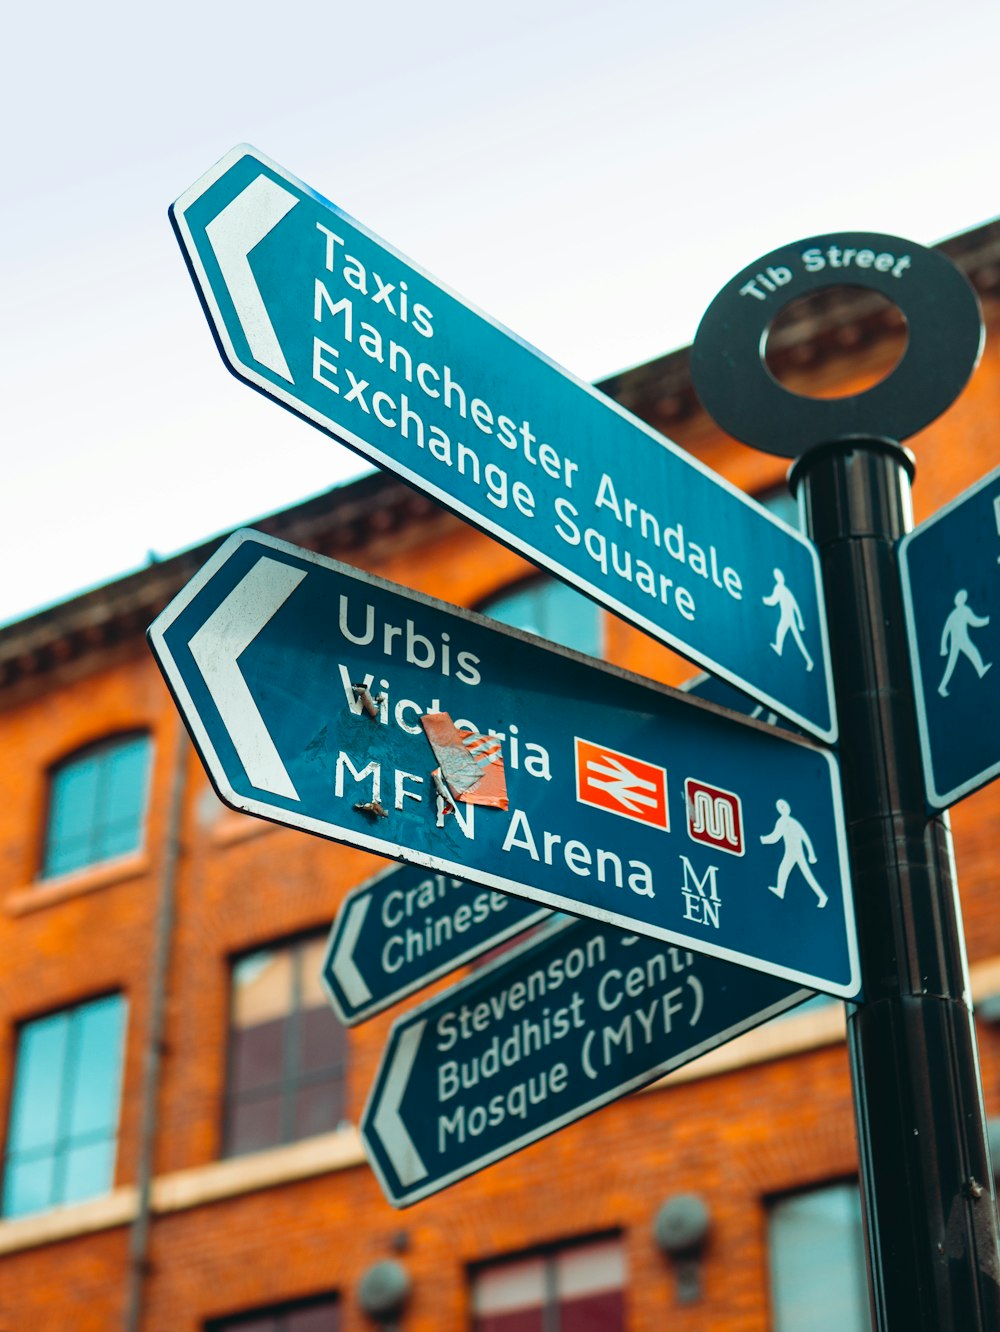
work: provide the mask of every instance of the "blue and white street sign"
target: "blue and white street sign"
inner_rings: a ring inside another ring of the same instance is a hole
[[[836,759],[830,751],[749,721],[743,722],[675,692],[260,534],[244,530],[230,538],[149,628],[149,641],[222,799],[232,807],[498,890],[760,969],[845,998],[858,996],[859,974]]]
[[[1000,467],[900,540],[899,551],[911,664],[913,670],[928,803],[941,810],[1000,775]]]
[[[390,1202],[401,1208],[426,1197],[643,1086],[810,997],[809,992],[765,975],[587,921],[558,923],[473,976],[398,1018],[393,1027],[359,1127],[368,1157]]]
[[[328,998],[341,1021],[348,1027],[367,1019],[451,971],[551,916],[547,908],[493,889],[479,888],[459,879],[415,865],[400,865],[390,868],[346,895],[332,927],[321,975]]]
[[[627,619],[828,742],[837,737],[819,560],[810,542],[682,450],[457,297],[315,192],[248,146],[233,150],[172,206],[172,220],[225,360],[238,377]]]

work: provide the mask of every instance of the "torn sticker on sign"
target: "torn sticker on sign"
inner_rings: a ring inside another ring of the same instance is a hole
[[[424,714],[420,719],[448,789],[458,801],[508,810],[508,799],[501,746],[497,737],[459,731],[447,712]]]

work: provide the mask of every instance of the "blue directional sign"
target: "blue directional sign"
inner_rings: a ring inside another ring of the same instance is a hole
[[[548,909],[495,889],[479,888],[460,879],[414,865],[394,866],[347,894],[333,923],[321,976],[330,1002],[344,1025],[355,1025],[526,929],[552,917]]]
[[[911,661],[916,695],[928,803],[941,810],[1000,775],[1000,467],[900,540],[899,552]]]
[[[246,145],[232,151],[172,206],[171,217],[224,358],[238,377],[658,638],[751,694],[823,740],[837,738],[819,563],[811,543],[690,456],[457,297],[315,192]]]
[[[764,975],[586,921],[558,923],[473,976],[399,1018],[393,1026],[360,1126],[367,1155],[391,1204],[402,1207],[426,1197],[644,1085],[810,997],[809,992]]]
[[[151,626],[148,638],[222,799],[232,807],[450,875],[761,969],[844,998],[858,995],[859,977],[837,764],[829,750],[718,711],[683,695],[257,533],[245,531],[231,537]]]

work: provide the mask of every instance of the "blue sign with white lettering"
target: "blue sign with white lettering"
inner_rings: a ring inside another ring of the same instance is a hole
[[[899,554],[924,765],[927,799],[932,808],[943,809],[1000,775],[1000,467],[900,540]]]
[[[771,977],[587,921],[559,924],[395,1021],[360,1126],[364,1148],[390,1202],[401,1208],[426,1197],[643,1086],[810,997],[809,993]]]
[[[253,149],[235,148],[172,206],[171,217],[224,358],[236,375],[627,619],[828,742],[837,738],[819,561],[812,543],[660,435],[451,293],[349,217]]]
[[[761,969],[846,998],[858,995],[859,973],[836,758],[828,749],[728,715],[680,694],[258,533],[242,532],[231,537],[150,627],[149,640],[222,799],[233,807],[397,859]]]
[[[397,865],[354,890],[343,900],[332,928],[322,970],[322,980],[332,1006],[346,1026],[361,1022],[523,931],[552,917],[548,909],[495,889],[479,888],[460,879],[413,865]]]

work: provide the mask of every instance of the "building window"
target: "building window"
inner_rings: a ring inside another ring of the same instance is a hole
[[[256,951],[237,960],[232,969],[231,1019],[228,1084],[225,1109],[224,1155],[239,1155],[295,1141],[336,1128],[344,1118],[347,1047],[345,1030],[333,1013],[323,993],[320,978],[326,939],[318,936]]]
[[[622,1242],[618,1237],[576,1244],[543,1253],[478,1268],[473,1275],[473,1332],[622,1332],[625,1327],[624,1300],[625,1268]]]
[[[3,1216],[15,1217],[105,1194],[113,1184],[120,1099],[126,1004],[121,995],[112,995],[23,1024],[18,1035],[10,1117],[4,1166]]]
[[[150,737],[144,733],[110,739],[87,748],[59,764],[51,771],[42,876],[47,879],[136,851],[142,843],[151,750]]]
[[[207,1325],[206,1332],[339,1332],[340,1326],[338,1301],[334,1296],[310,1300],[212,1321]]]
[[[769,1236],[774,1332],[871,1332],[868,1300],[865,1253],[859,1193],[856,1184],[844,1183],[776,1200],[769,1209]]]
[[[481,612],[507,625],[528,631],[556,643],[597,658],[603,651],[602,612],[596,604],[560,581],[544,576],[520,584],[492,598],[480,607]]]

